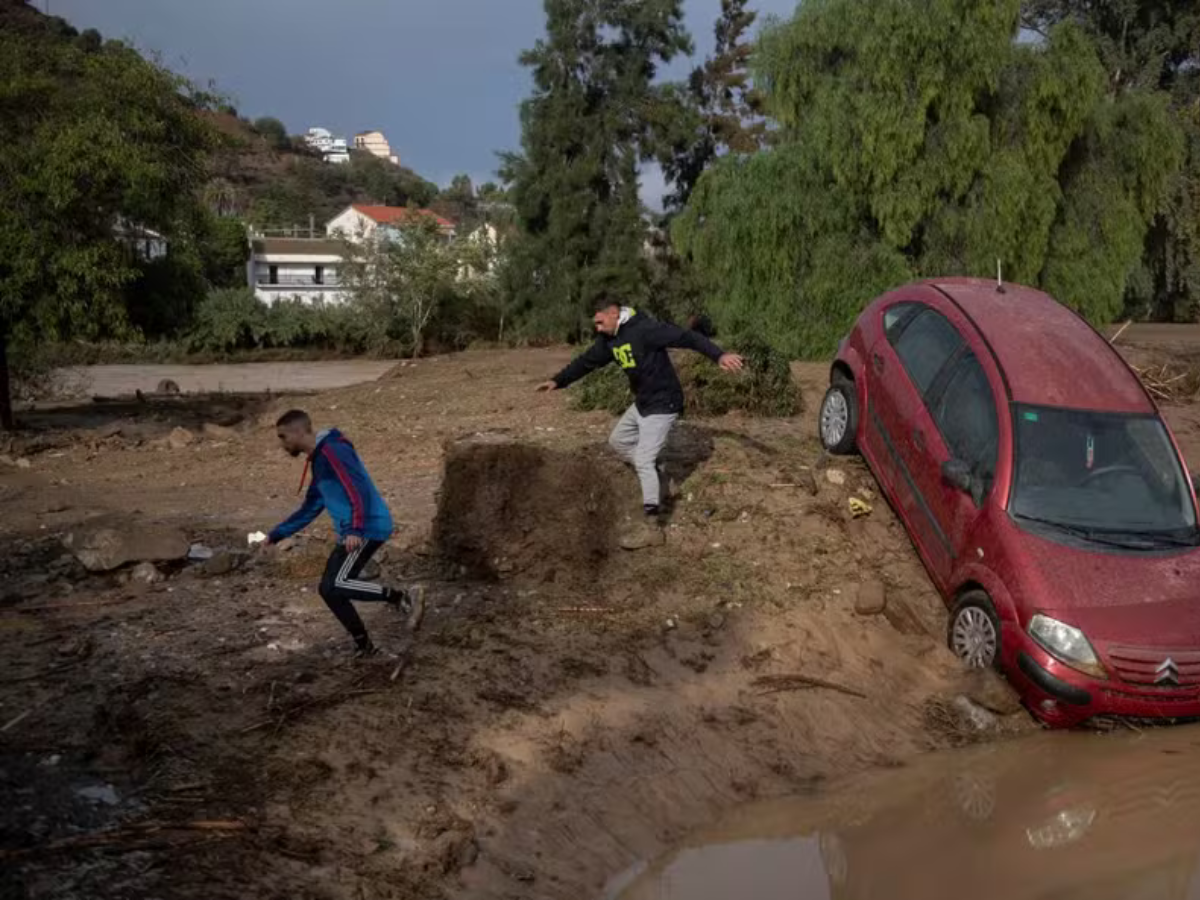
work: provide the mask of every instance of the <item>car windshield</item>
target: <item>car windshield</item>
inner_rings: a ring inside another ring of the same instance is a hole
[[[1009,512],[1018,517],[1072,531],[1086,538],[1101,539],[1106,536],[1153,536],[1196,540],[1196,516],[1182,467],[1163,423],[1155,416],[1101,413],[1019,405],[1015,413],[1015,481]]]

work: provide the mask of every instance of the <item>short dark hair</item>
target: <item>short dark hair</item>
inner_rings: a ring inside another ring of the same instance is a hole
[[[310,416],[302,410],[296,409],[292,409],[280,416],[276,423],[276,428],[281,428],[296,425],[301,425],[306,429],[311,430],[312,424]]]
[[[615,306],[619,307],[621,305],[619,301],[610,296],[604,295],[600,295],[594,299],[592,306],[593,313],[597,313]]]

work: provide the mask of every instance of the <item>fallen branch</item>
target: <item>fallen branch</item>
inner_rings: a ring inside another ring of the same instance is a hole
[[[761,693],[765,695],[782,692],[819,688],[831,690],[862,699],[868,699],[866,694],[858,690],[819,678],[798,674],[777,674],[760,676],[751,682],[752,686],[765,688]]]
[[[119,828],[68,837],[34,847],[0,850],[0,861],[50,853],[82,849],[93,849],[117,846],[134,839],[141,839],[150,834],[178,832],[201,832],[207,834],[226,835],[247,830],[249,826],[241,820],[200,820],[180,823],[153,822],[140,823]],[[142,840],[136,840],[133,845],[119,848],[125,850],[141,849],[146,843]]]
[[[1132,319],[1126,321],[1110,339],[1108,343],[1115,344],[1118,339],[1132,323]]]

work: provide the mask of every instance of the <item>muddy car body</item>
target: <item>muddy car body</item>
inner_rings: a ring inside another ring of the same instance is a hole
[[[972,666],[998,665],[1037,716],[1051,725],[1070,726],[1104,714],[1161,719],[1200,717],[1200,556],[1195,493],[1174,440],[1146,389],[1110,344],[1075,314],[1038,290],[977,280],[947,279],[899,288],[870,304],[840,347],[820,414],[821,441],[833,452],[861,452],[902,522],[951,612],[948,638],[952,649]]]

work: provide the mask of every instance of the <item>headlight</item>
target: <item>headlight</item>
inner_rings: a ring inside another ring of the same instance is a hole
[[[1096,810],[1089,807],[1061,811],[1040,827],[1027,829],[1027,839],[1030,845],[1036,849],[1049,849],[1071,843],[1082,838],[1096,818]]]
[[[1029,634],[1050,653],[1063,662],[1081,672],[1099,678],[1107,677],[1094,650],[1080,629],[1041,614],[1036,614],[1031,618],[1028,628]]]

